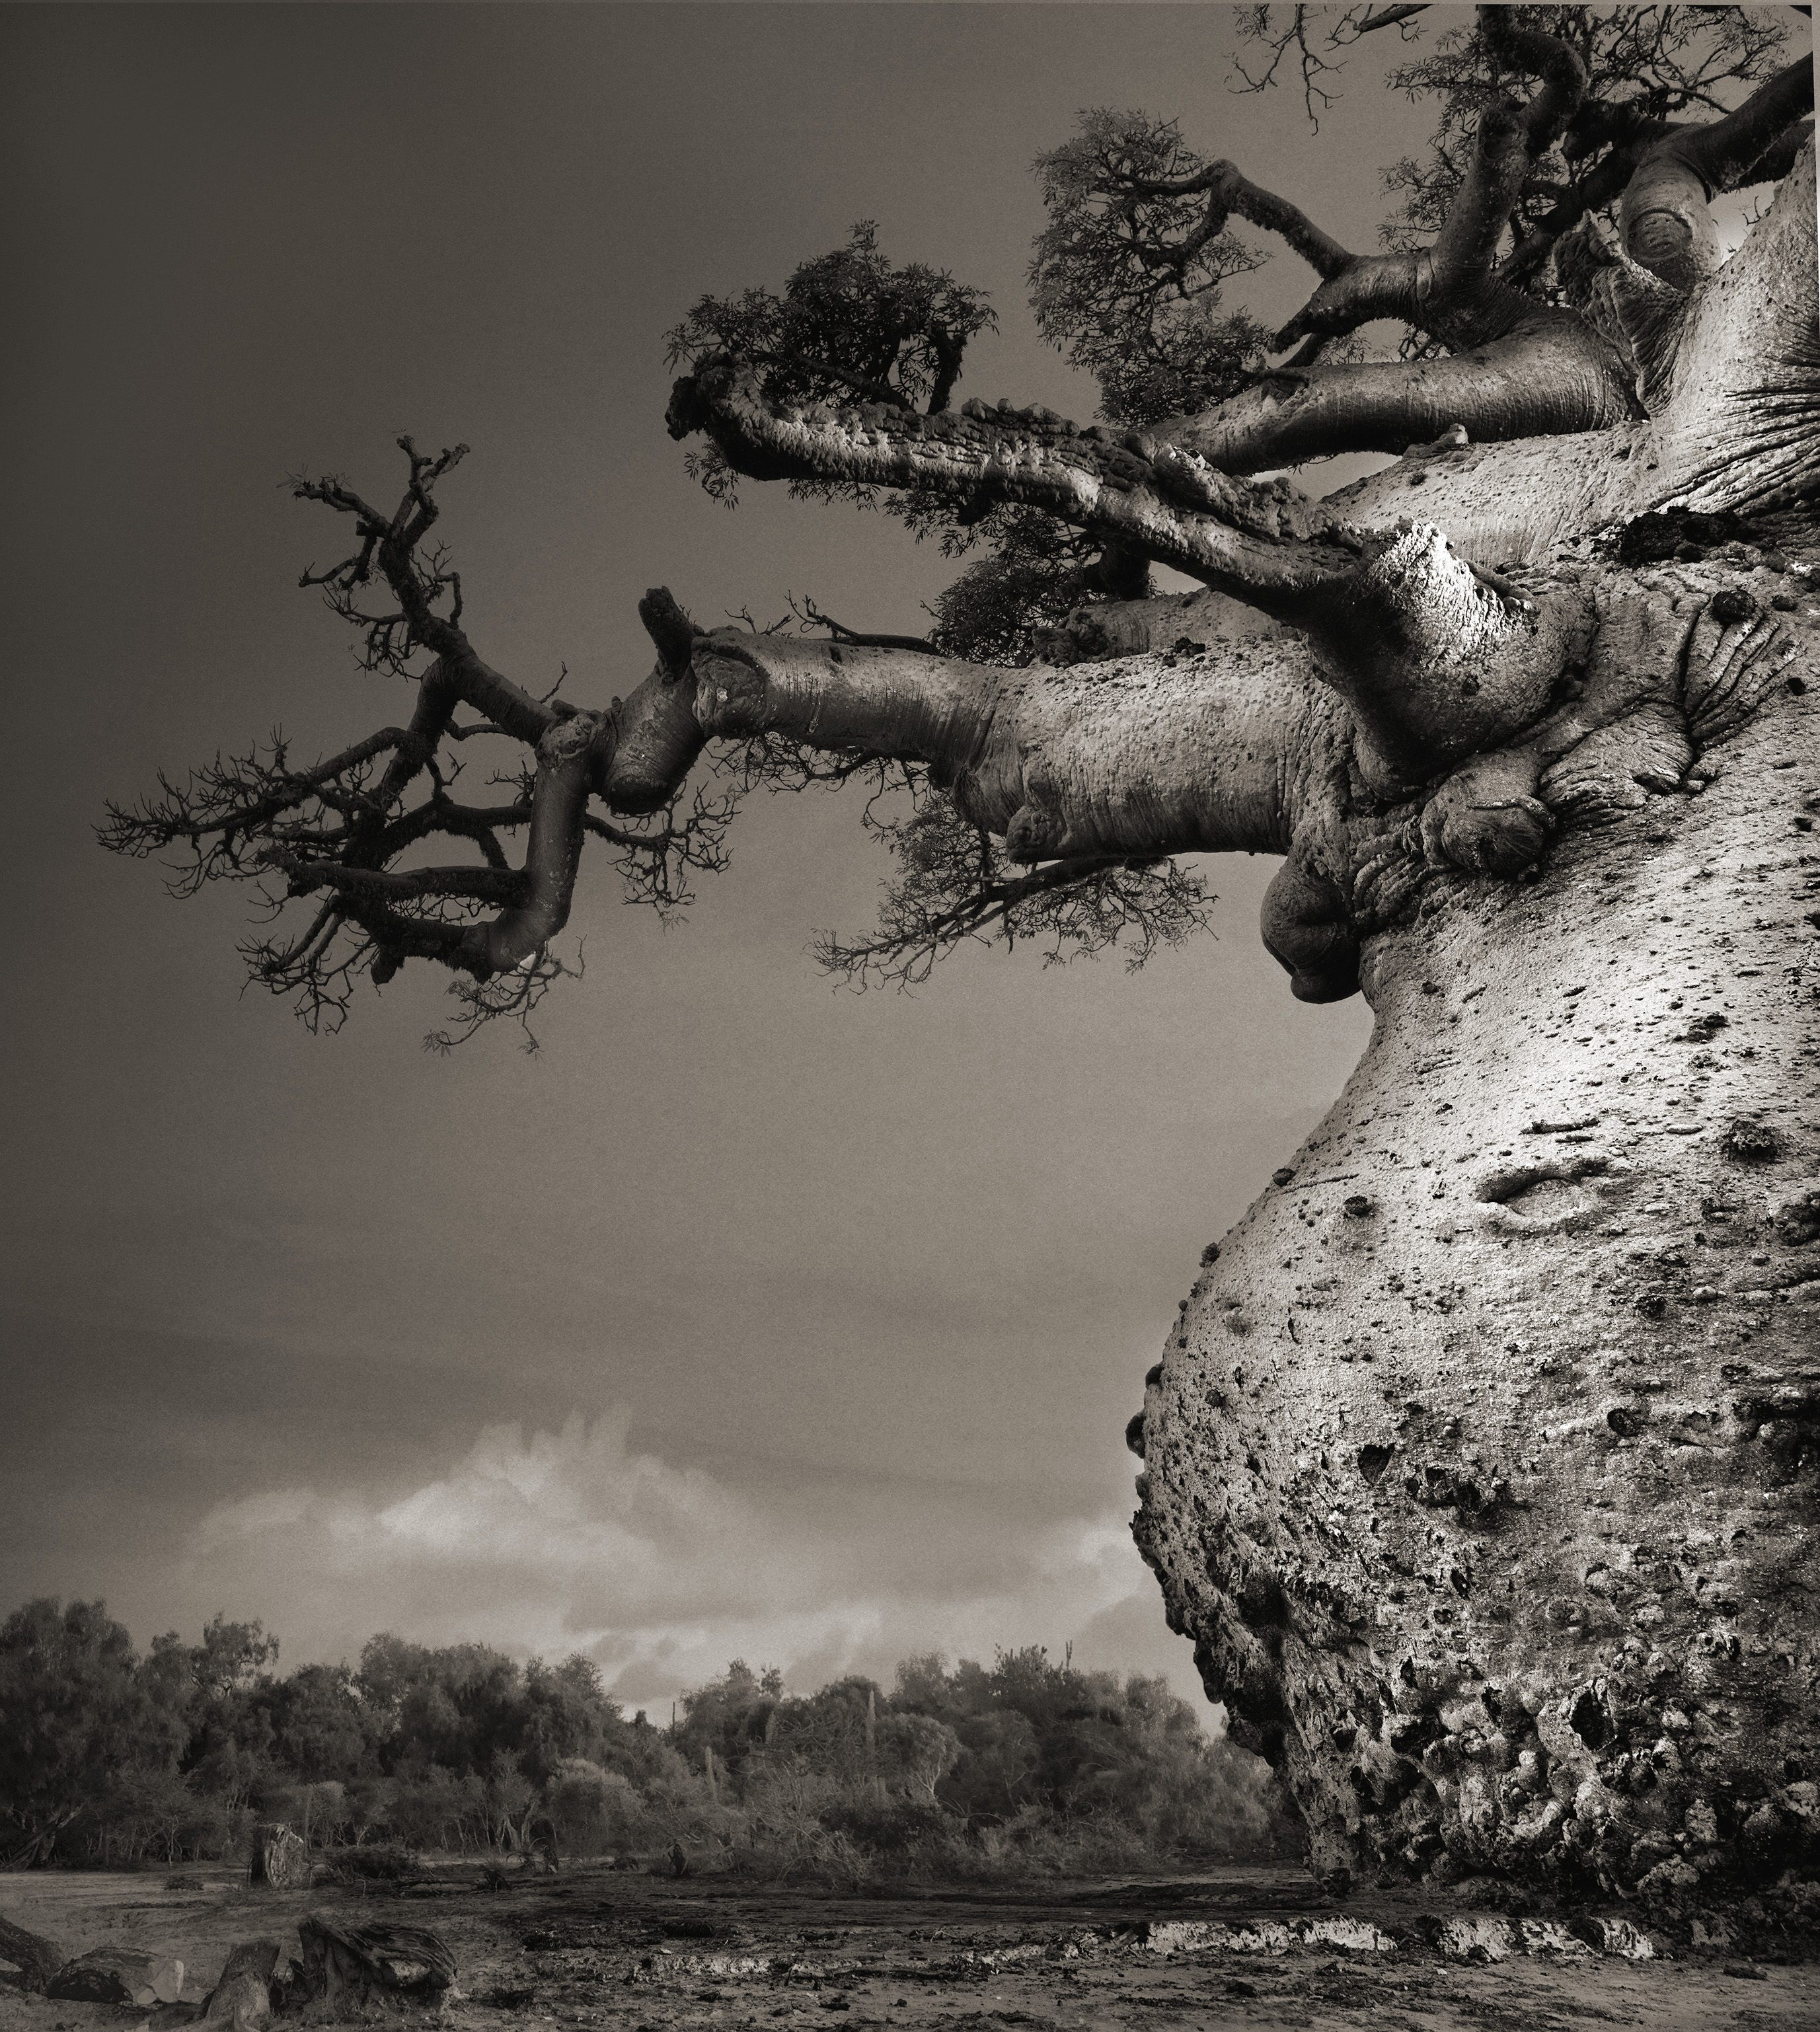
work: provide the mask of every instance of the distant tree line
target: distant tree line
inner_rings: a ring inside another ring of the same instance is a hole
[[[1264,1766],[1202,1731],[1193,1711],[1158,1679],[1082,1671],[1035,1648],[1000,1653],[992,1667],[931,1655],[903,1662],[891,1690],[850,1676],[801,1696],[741,1661],[681,1700],[667,1727],[624,1716],[586,1657],[521,1662],[482,1645],[424,1647],[386,1634],[369,1639],[356,1666],[308,1664],[279,1673],[277,1640],[260,1624],[215,1618],[196,1644],[159,1636],[142,1655],[103,1604],[39,1598],[0,1625],[0,1858],[13,1863],[169,1864],[243,1854],[257,1821],[286,1821],[315,1850],[449,1851],[496,1856],[540,1848],[857,1882],[881,1875],[984,1875],[1003,1870],[1137,1868],[1275,1847],[1291,1839]]]

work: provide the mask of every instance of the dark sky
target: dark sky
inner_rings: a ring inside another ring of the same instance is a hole
[[[90,832],[105,800],[282,724],[301,754],[404,715],[403,690],[357,673],[342,628],[295,585],[340,534],[278,484],[301,467],[393,487],[397,431],[474,447],[443,497],[481,653],[525,684],[600,704],[649,667],[635,600],[665,582],[701,617],[779,614],[793,590],[861,626],[912,630],[947,569],[887,521],[748,492],[731,516],[693,488],[663,429],[663,331],[700,292],[772,282],[871,217],[893,258],[932,261],[993,292],[1004,332],[977,346],[963,391],[1090,413],[1093,394],[1034,334],[1022,274],[1041,211],[1029,166],[1087,104],[1150,107],[1368,248],[1382,207],[1376,168],[1418,140],[1426,116],[1382,88],[1392,47],[1361,50],[1317,141],[1293,97],[1230,95],[1231,9],[1196,6],[6,7],[2,10],[8,703],[5,1415],[0,1418],[0,1608],[33,1592],[104,1596],[140,1640],[222,1610],[265,1619],[296,1660],[351,1654],[372,1630],[598,1655],[627,1700],[659,1701],[740,1653],[814,1680],[922,1648],[1076,1641],[1078,1658],[1190,1675],[1125,1533],[1132,1466],[1120,1435],[1196,1262],[1325,1106],[1364,1040],[1364,1007],[1298,1007],[1256,939],[1265,864],[1221,862],[1217,933],[1129,978],[1119,966],[962,956],[914,997],[833,992],[805,950],[815,928],[868,923],[885,862],[847,797],[755,805],[689,924],[665,933],[585,876],[575,917],[588,973],[547,1007],[536,1061],[491,1034],[440,1062],[418,1042],[444,1016],[440,982],[409,974],[332,1040],[307,1037],[279,1003],[239,992],[243,893],[167,902],[152,868],[105,858]],[[1307,286],[1284,256],[1250,292],[1280,311]]]

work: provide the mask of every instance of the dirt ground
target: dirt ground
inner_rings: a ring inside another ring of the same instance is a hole
[[[394,2023],[486,2032],[506,2026],[575,2025],[620,2032],[811,2032],[838,2014],[842,2032],[1223,2032],[1225,2027],[1370,2028],[1370,2032],[1575,2032],[1599,2025],[1682,2032],[1770,2027],[1820,2032],[1820,1964],[1746,1959],[1722,1948],[1645,1959],[1566,1948],[1487,1961],[1469,1926],[1436,1946],[1414,1937],[1422,1907],[1382,1896],[1328,1900],[1299,1872],[1245,1866],[1186,1879],[935,1889],[850,1897],[725,1877],[676,1879],[580,1866],[484,1891],[471,1865],[398,1896],[325,1886],[287,1892],[252,1888],[239,1872],[204,1869],[201,1889],[165,1889],[158,1875],[110,1873],[0,1875],[0,1913],[78,1952],[106,1942],[175,1953],[186,1963],[185,1998],[204,1995],[235,1940],[263,1935],[296,1950],[296,1922],[305,1911],[433,1926],[454,1948],[461,1973],[442,2004],[399,2013]],[[0,1987],[0,2032],[133,2032],[144,2012],[49,2000]],[[1489,1918],[1489,1952],[1509,1945],[1508,1922]],[[309,2013],[304,2024],[349,2023]]]

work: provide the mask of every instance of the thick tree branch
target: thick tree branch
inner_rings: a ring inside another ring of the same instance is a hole
[[[1681,318],[1650,443],[1652,507],[1673,502],[1704,511],[1756,514],[1796,508],[1820,498],[1820,304],[1816,300],[1814,144],[1811,136],[1799,159],[1740,248],[1696,290]]]
[[[1139,196],[1208,195],[1208,204],[1199,237],[1205,241],[1218,237],[1235,215],[1276,235],[1325,278],[1336,275],[1356,258],[1291,201],[1250,181],[1230,160],[1220,159],[1193,175],[1174,178],[1130,177],[1121,180],[1121,187]]]
[[[1509,69],[1538,77],[1542,86],[1520,113],[1525,154],[1531,162],[1538,159],[1562,136],[1584,101],[1590,80],[1584,61],[1568,41],[1540,29],[1523,26],[1513,9],[1493,5],[1481,6],[1477,12],[1480,30],[1493,54]]]
[[[1811,114],[1786,128],[1754,162],[1736,175],[1736,187],[1746,188],[1756,184],[1779,183],[1793,170],[1814,134],[1814,121]]]
[[[1134,435],[1118,443],[1106,431],[1083,431],[1046,410],[988,412],[976,403],[948,417],[909,418],[879,406],[849,409],[770,403],[742,362],[716,355],[675,385],[667,420],[676,438],[704,431],[735,469],[757,480],[803,479],[902,489],[952,499],[976,517],[1000,502],[1026,503],[1285,617],[1302,610],[1325,579],[1348,566],[1357,547],[1347,532],[1291,488],[1231,480],[1168,445],[1136,450],[1149,441]]]
[[[1492,273],[1497,251],[1532,166],[1560,137],[1584,97],[1588,77],[1578,53],[1560,38],[1519,26],[1507,8],[1483,6],[1477,10],[1481,34],[1500,66],[1539,76],[1542,86],[1526,104],[1495,97],[1481,110],[1470,163],[1430,249],[1437,312],[1421,322],[1456,346],[1503,335],[1514,321],[1536,313],[1533,301],[1498,283]]]
[[[671,431],[705,430],[732,464],[756,476],[832,479],[1039,506],[1104,539],[1115,538],[1306,632],[1321,652],[1322,670],[1358,720],[1363,765],[1377,785],[1416,783],[1533,712],[1558,667],[1564,617],[1538,617],[1453,557],[1436,534],[1363,536],[1281,485],[1237,482],[1174,446],[1135,436],[1117,446],[1044,413],[992,412],[974,405],[939,431],[882,409],[843,411],[770,405],[737,361],[706,361],[672,394]],[[1438,437],[1448,418],[1421,435]]]
[[[1358,17],[1351,24],[1355,38],[1401,24],[1427,10],[1427,0],[1407,0],[1407,4],[1398,4],[1368,10]]]
[[[539,742],[529,839],[521,876],[521,898],[488,924],[470,928],[455,963],[482,981],[532,958],[544,949],[566,923],[582,845],[583,821],[592,780],[613,737],[612,723],[607,715],[580,712],[549,729]]]
[[[1463,353],[1411,362],[1340,362],[1272,373],[1213,409],[1158,426],[1158,433],[1223,472],[1244,474],[1359,450],[1400,453],[1459,424],[1476,443],[1609,429],[1639,415],[1623,361],[1611,343],[1582,320],[1543,316],[1530,326]]]
[[[1005,839],[1012,858],[1029,861],[1224,850],[1286,851],[1313,751],[1344,722],[1323,696],[1312,659],[1292,640],[1261,637],[1114,663],[1008,670],[910,652],[722,630],[701,638],[695,650],[696,710],[706,734],[739,740],[767,735],[926,764],[970,823]]]
[[[479,846],[489,866],[502,869],[507,865],[497,837],[498,831],[514,829],[526,823],[531,816],[530,802],[523,799],[510,805],[482,807],[461,805],[439,792],[387,825],[379,842],[379,858],[386,862],[422,839],[438,835],[469,839]]]
[[[526,880],[521,871],[466,865],[425,868],[404,871],[361,868],[275,850],[268,857],[271,866],[286,876],[291,895],[301,896],[327,891],[356,901],[368,900],[383,904],[441,898],[504,903],[517,901],[523,894]]]
[[[1278,349],[1342,336],[1377,318],[1400,319],[1449,347],[1450,359],[1403,364],[1295,362],[1201,415],[1175,418],[1158,429],[1226,472],[1255,471],[1350,450],[1400,450],[1458,424],[1478,442],[1608,429],[1639,414],[1628,372],[1614,346],[1577,314],[1541,304],[1515,285],[1545,259],[1553,237],[1526,245],[1500,269],[1497,250],[1536,163],[1560,140],[1583,106],[1588,75],[1579,54],[1562,39],[1519,25],[1505,9],[1481,9],[1482,32],[1500,64],[1542,80],[1527,103],[1495,98],[1481,114],[1467,171],[1431,246],[1418,252],[1351,257],[1291,207],[1218,164],[1200,180],[1298,245],[1323,278],[1319,288],[1275,336]],[[1564,231],[1584,210],[1564,200],[1552,231]],[[1622,186],[1613,175],[1608,200]]]
[[[1557,316],[1493,272],[1497,246],[1534,165],[1560,137],[1583,100],[1588,76],[1577,53],[1560,38],[1515,24],[1504,8],[1480,9],[1482,33],[1503,65],[1539,76],[1542,86],[1527,104],[1495,98],[1482,110],[1468,168],[1431,247],[1418,252],[1381,256],[1354,256],[1311,226],[1293,206],[1250,185],[1228,164],[1216,165],[1203,181],[1221,190],[1231,185],[1230,207],[1278,232],[1316,268],[1322,286],[1274,339],[1280,351],[1306,337],[1337,337],[1380,317],[1403,319],[1457,349],[1486,344]]]
[[[1620,211],[1624,249],[1632,260],[1676,289],[1689,293],[1719,265],[1718,238],[1709,201],[1719,191],[1734,187],[1814,106],[1814,79],[1811,58],[1803,58],[1772,77],[1730,115],[1703,126],[1673,129],[1644,152],[1625,189]]]
[[[1589,215],[1617,203],[1635,170],[1641,144],[1613,148],[1588,173],[1571,185],[1549,211],[1533,223],[1496,270],[1497,280],[1512,287],[1519,288],[1539,273],[1562,239]]]
[[[676,652],[672,644],[660,644],[660,667],[614,708],[615,736],[610,749],[604,749],[596,768],[593,786],[615,812],[629,814],[654,812],[667,804],[701,753],[704,740],[693,711],[693,693],[687,653],[676,663],[668,660]],[[656,596],[649,593],[641,604],[641,614]]]

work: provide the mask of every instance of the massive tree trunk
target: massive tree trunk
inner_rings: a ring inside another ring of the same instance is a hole
[[[1730,1879],[1763,1883],[1813,1851],[1820,1765],[1820,1555],[1814,1531],[1820,1454],[1820,751],[1814,695],[1783,689],[1735,736],[1702,752],[1700,776],[1599,827],[1569,831],[1529,885],[1432,879],[1411,918],[1364,940],[1361,980],[1377,1017],[1370,1047],[1336,1106],[1205,1268],[1145,1397],[1138,1539],[1238,1739],[1284,1769],[1321,1865],[1542,1879],[1697,1897]]]
[[[1145,1396],[1138,1539],[1237,1735],[1284,1769],[1323,1869],[1504,1877],[1686,1904],[1766,1887],[1820,1858],[1820,718],[1813,679],[1814,245],[1811,152],[1762,233],[1787,239],[1780,286],[1740,260],[1699,301],[1657,418],[1626,431],[1411,460],[1354,491],[1361,505],[1420,499],[1468,553],[1530,555],[1571,571],[1594,530],[1669,501],[1755,512],[1767,551],[1672,514],[1633,522],[1604,584],[1585,673],[1569,674],[1560,734],[1467,766],[1422,816],[1432,862],[1458,813],[1534,794],[1557,831],[1515,884],[1430,865],[1381,925],[1356,869],[1347,880],[1373,1040],[1335,1109],[1206,1264]],[[1781,325],[1781,372],[1738,371],[1739,334]]]

